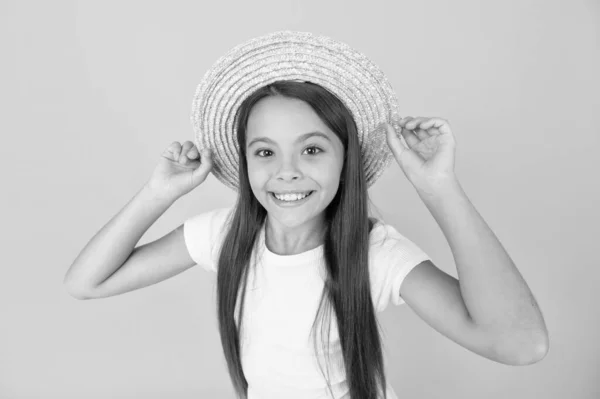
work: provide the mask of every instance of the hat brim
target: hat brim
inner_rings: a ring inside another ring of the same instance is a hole
[[[391,85],[382,71],[364,55],[345,44],[327,37],[304,32],[280,31],[252,39],[233,48],[218,60],[206,73],[197,87],[192,105],[191,119],[195,135],[195,143],[199,150],[210,148],[213,153],[213,167],[211,171],[223,184],[237,191],[239,187],[239,147],[237,141],[237,128],[234,123],[235,114],[242,102],[256,90],[271,83],[282,80],[309,81],[320,85],[338,97],[351,112],[357,126],[363,165],[368,188],[372,185],[388,166],[392,158],[392,154],[387,144],[385,123],[389,123],[400,132],[397,99]]]

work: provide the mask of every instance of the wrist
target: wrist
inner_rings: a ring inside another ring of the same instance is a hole
[[[149,201],[162,203],[169,204],[169,205],[175,202],[178,198],[178,197],[170,194],[163,189],[159,189],[152,186],[150,182],[146,182],[140,191],[141,196]]]
[[[419,182],[413,183],[413,185],[420,196],[423,197],[432,199],[446,196],[449,193],[461,191],[462,189],[456,175],[450,175],[438,176],[434,178],[428,178]]]

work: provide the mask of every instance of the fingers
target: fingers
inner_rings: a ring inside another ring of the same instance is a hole
[[[199,184],[204,181],[212,168],[213,164],[212,153],[210,149],[206,149],[202,151],[201,159],[201,163],[199,167],[192,172],[192,179],[194,182],[194,184]]]
[[[178,160],[181,149],[181,144],[176,141],[172,143],[163,151],[162,156],[172,160]]]
[[[193,188],[203,182],[213,167],[212,152],[210,148],[203,149],[202,152],[190,141],[186,141],[182,144],[177,141],[173,141],[163,152],[162,156],[184,167],[182,168],[169,169],[167,173],[173,176],[177,175],[176,179],[183,180],[189,189],[191,183]]]
[[[191,160],[194,155],[194,152],[197,152],[194,145],[191,141],[185,141],[182,146],[181,149],[178,160],[180,164],[186,165]],[[193,148],[194,150],[192,151],[189,150]]]
[[[417,144],[421,141],[429,138],[433,136],[444,135],[451,136],[451,132],[448,121],[442,118],[413,117],[408,116],[401,119],[399,123],[402,129],[402,134],[404,135],[407,142],[411,147]]]
[[[416,132],[412,132],[407,126],[409,122],[413,121],[415,118],[409,116],[401,119],[399,123],[401,130],[402,135],[405,139],[410,148],[414,147],[416,145],[423,139],[422,136],[417,136]]]
[[[390,148],[395,157],[400,164],[404,171],[405,165],[420,165],[424,162],[419,155],[415,152],[410,150],[403,144],[397,134],[392,125],[386,124],[388,134],[387,135],[387,141]],[[414,140],[419,140],[413,137]],[[411,147],[410,143],[408,147]]]
[[[414,130],[418,136],[426,138],[435,135],[445,134],[451,131],[447,120],[442,118],[434,117],[431,118],[421,117],[414,118],[409,116],[401,119],[400,125],[410,130]]]
[[[190,141],[185,141],[182,146],[178,141],[172,142],[163,153],[164,156],[183,165],[187,165],[194,162],[199,162],[200,154],[198,150],[194,144]]]
[[[385,126],[387,131],[386,137],[388,145],[391,149],[393,153],[397,156],[401,154],[408,149],[402,141],[400,137],[398,137],[396,131],[392,125],[387,122]]]
[[[428,120],[426,119],[428,118],[421,117],[417,117],[409,122],[410,124],[410,129],[413,129],[414,134],[421,140],[424,140],[430,137],[430,136],[429,132],[422,127],[423,123]]]
[[[196,146],[194,145],[192,145],[191,149],[188,151],[187,156],[190,160],[199,160],[200,156],[200,154]]]

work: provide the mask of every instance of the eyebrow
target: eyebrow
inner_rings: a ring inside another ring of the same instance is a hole
[[[322,137],[327,140],[331,141],[329,137],[325,134],[319,131],[314,131],[306,133],[299,136],[295,141],[296,143],[307,140],[308,138],[315,137]],[[272,145],[277,145],[275,141],[267,137],[258,137],[251,140],[248,144],[248,148],[254,144],[260,141],[267,143],[274,144]]]

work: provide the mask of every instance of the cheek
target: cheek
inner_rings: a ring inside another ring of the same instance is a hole
[[[336,184],[339,180],[342,167],[339,160],[335,158],[328,157],[303,163],[297,166],[305,176],[322,183],[327,186]],[[250,183],[256,186],[261,186],[276,175],[278,170],[278,166],[276,162],[255,162],[249,159],[247,166]]]
[[[264,178],[270,174],[269,169],[264,167],[256,166],[249,165],[248,172],[249,180],[254,181],[258,181],[256,182],[266,179]]]
[[[320,173],[324,174],[328,180],[339,180],[343,165],[338,159],[330,159],[326,164],[320,165],[319,169]]]
[[[258,192],[264,190],[264,186],[266,185],[270,177],[268,169],[258,167],[248,164],[248,178],[251,187],[253,191]]]

